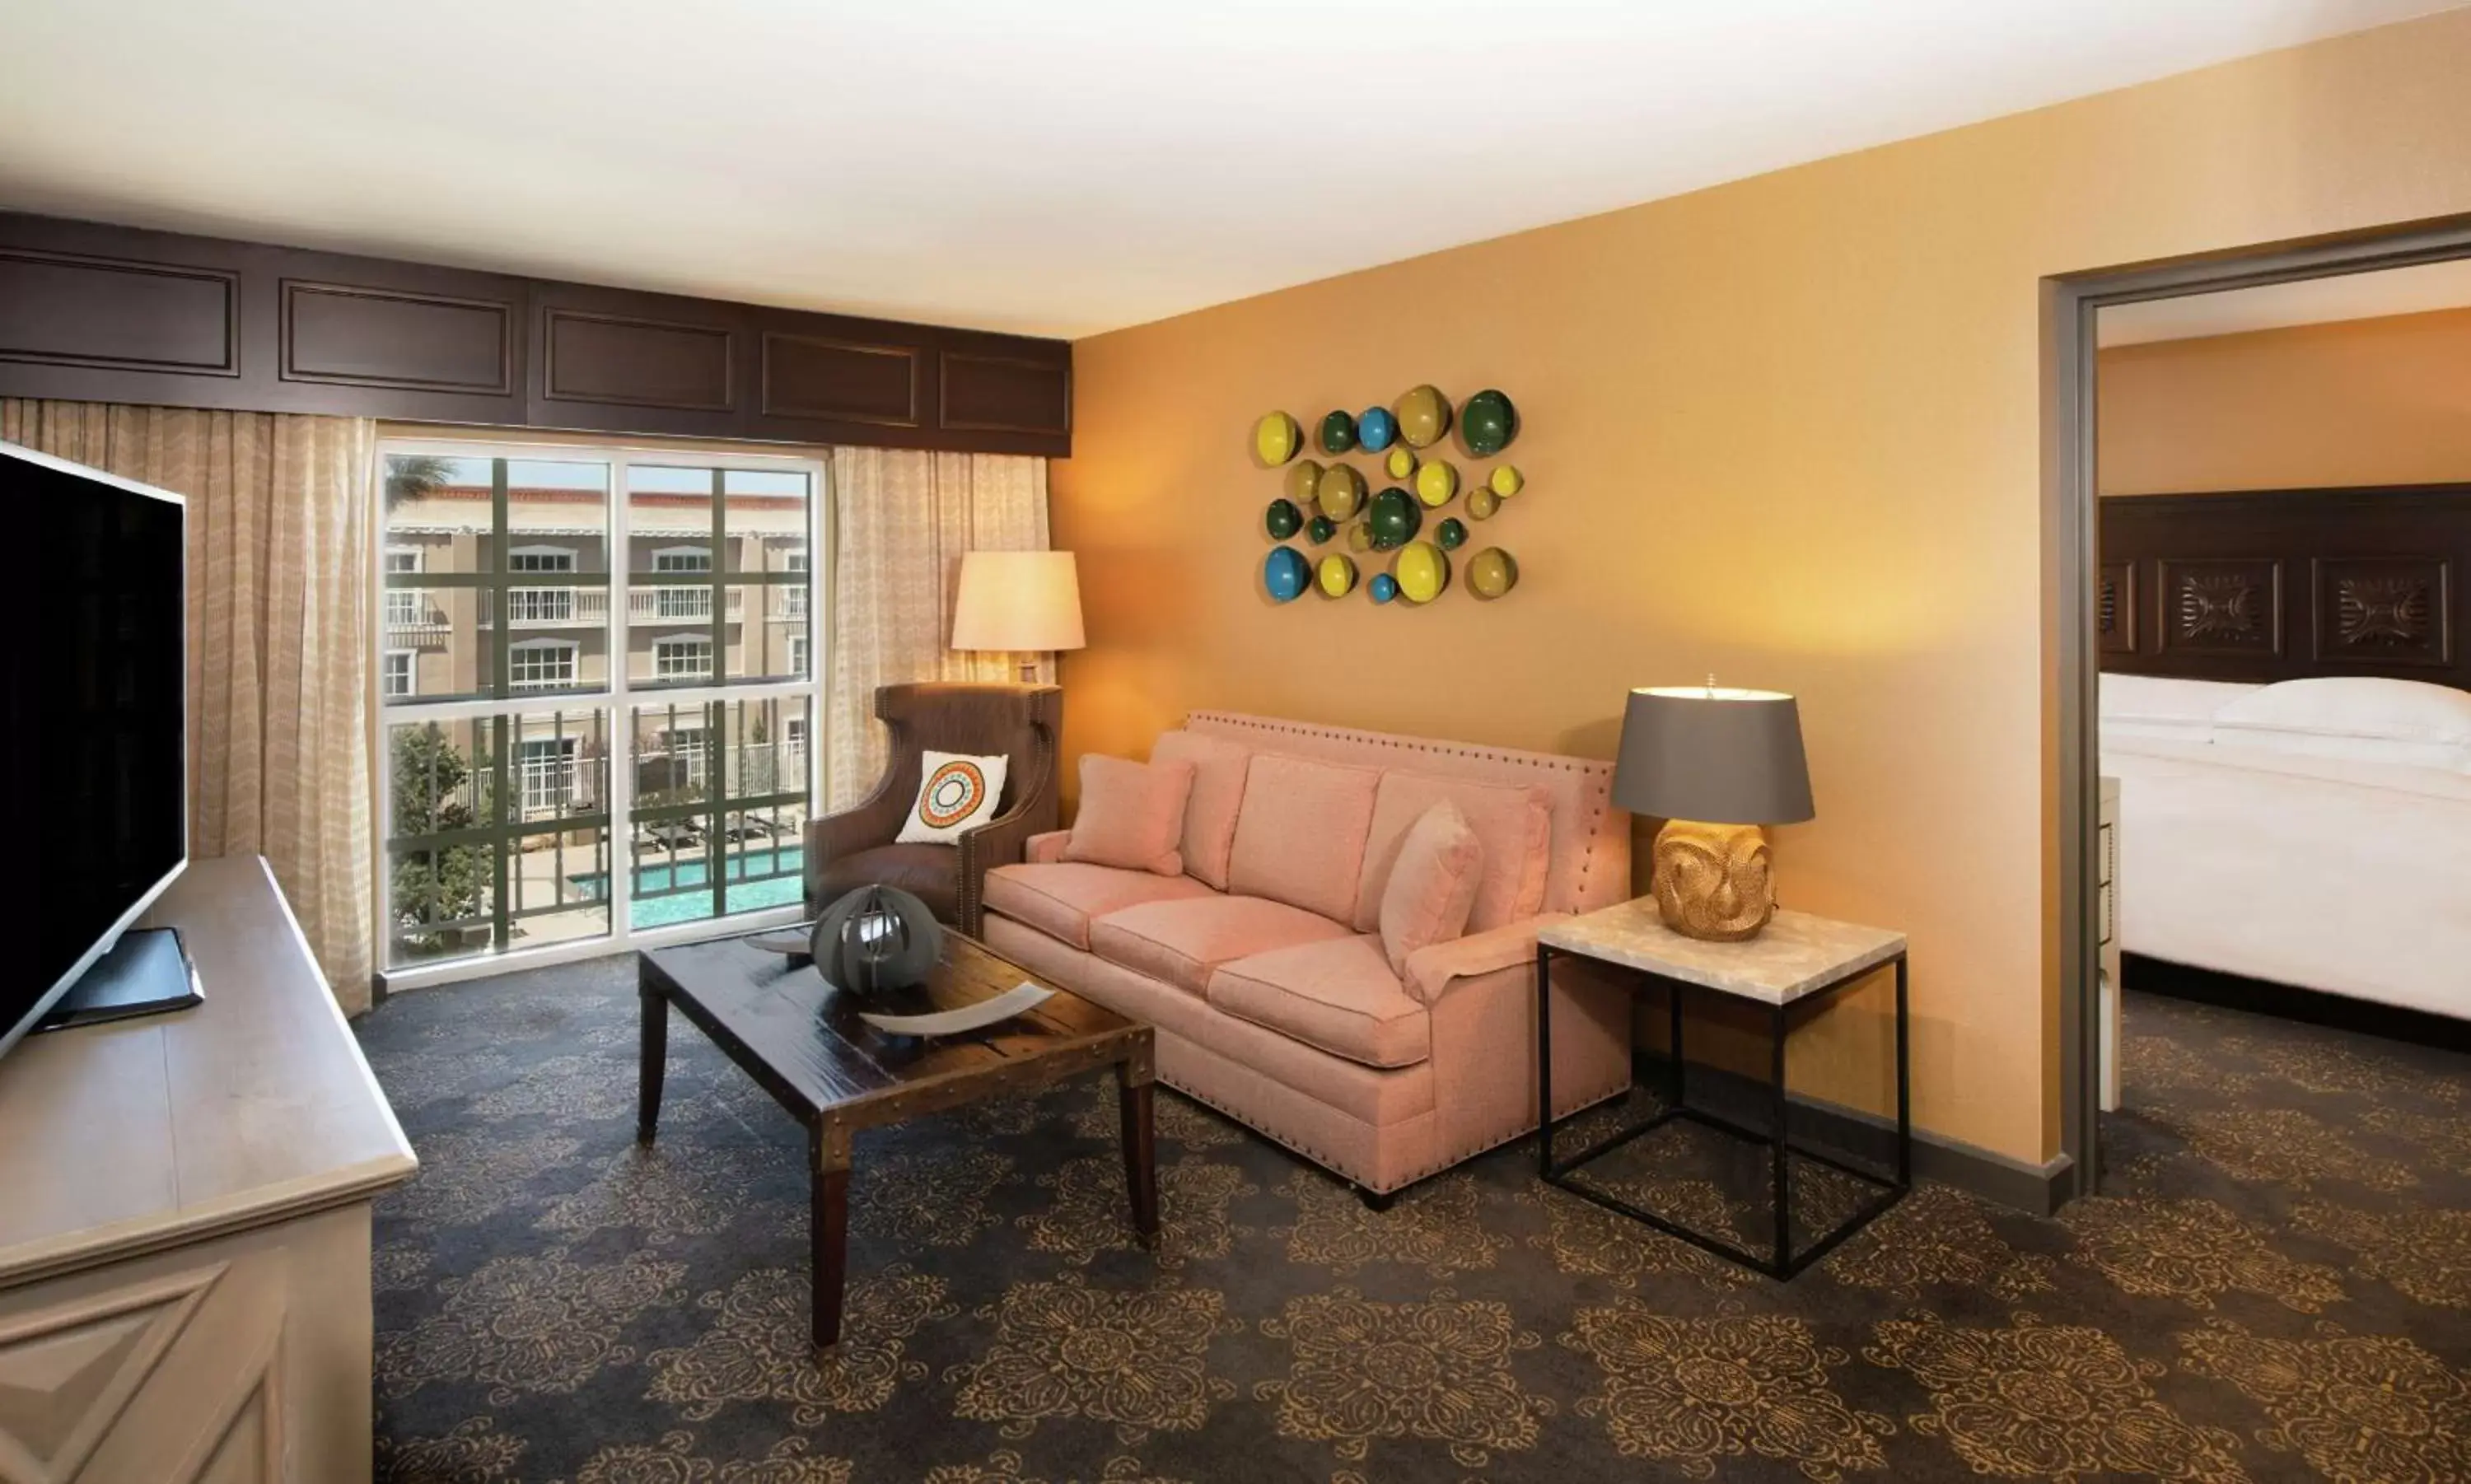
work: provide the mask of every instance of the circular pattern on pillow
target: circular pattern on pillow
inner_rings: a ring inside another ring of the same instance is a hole
[[[977,763],[967,759],[953,759],[941,766],[927,779],[918,802],[918,816],[929,828],[947,829],[966,819],[981,806],[987,791],[986,777]]]

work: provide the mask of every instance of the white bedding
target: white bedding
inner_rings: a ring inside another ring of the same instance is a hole
[[[2270,752],[2228,744],[2167,742],[2105,725],[2101,738],[2103,773],[2121,779],[2121,943],[2128,953],[2452,1016],[2471,1019],[2471,774]]]

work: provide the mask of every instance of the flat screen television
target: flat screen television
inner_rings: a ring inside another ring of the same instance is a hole
[[[0,441],[0,510],[31,604],[0,655],[0,775],[12,803],[6,818],[14,895],[0,975],[0,1056],[7,1052],[116,947],[126,930],[184,868],[187,855],[184,604],[185,507],[178,496]]]

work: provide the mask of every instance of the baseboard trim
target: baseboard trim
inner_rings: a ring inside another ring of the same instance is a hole
[[[2122,982],[2126,989],[2256,1013],[2450,1050],[2471,1052],[2471,1021],[2129,954],[2122,955]]]
[[[1917,1179],[1935,1180],[2032,1215],[2050,1215],[2065,1203],[2073,1162],[2064,1154],[2036,1166],[1924,1129],[1914,1129],[1913,1169]],[[1788,1093],[1788,1115],[1796,1134],[1823,1146],[1883,1166],[1894,1161],[1894,1120],[1825,1099]],[[1756,1127],[1763,1119],[1772,1093],[1763,1080],[1691,1061],[1685,1078],[1689,1102]],[[1636,1080],[1648,1089],[1662,1087],[1667,1059],[1654,1049],[1638,1048],[1633,1057]]]

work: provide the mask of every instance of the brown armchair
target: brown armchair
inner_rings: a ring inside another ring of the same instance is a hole
[[[846,891],[873,883],[893,886],[918,895],[945,921],[973,935],[977,932],[983,877],[991,866],[1022,861],[1028,836],[1057,828],[1059,805],[1055,775],[1062,690],[1050,685],[925,682],[881,687],[875,709],[891,732],[888,768],[872,793],[849,811],[811,821],[805,837],[804,895],[811,917]],[[995,819],[961,836],[957,844],[894,844],[922,782],[922,752],[927,749],[981,756],[1005,754],[1011,762]]]

